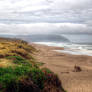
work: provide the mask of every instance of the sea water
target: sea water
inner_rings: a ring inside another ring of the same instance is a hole
[[[59,52],[71,54],[78,55],[85,55],[92,56],[92,35],[90,34],[59,34],[65,38],[66,38],[70,41],[64,41],[66,42],[62,41],[62,38],[61,41],[56,41],[54,42],[53,40],[53,42],[49,40],[48,42],[43,41],[37,42],[34,43],[40,44],[44,44],[50,46],[62,47],[65,49],[63,50],[56,50]]]

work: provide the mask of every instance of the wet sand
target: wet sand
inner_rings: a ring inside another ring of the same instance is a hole
[[[67,92],[92,92],[92,56],[76,55],[67,54],[54,51],[55,50],[62,50],[65,48],[55,47],[51,47],[43,45],[33,44],[32,45],[39,51],[35,53],[34,52],[35,58],[36,56],[37,61],[44,63],[46,63],[41,67],[46,67],[50,69],[58,75],[61,81],[64,88]],[[83,70],[80,72],[74,72],[74,67],[75,65],[80,67]]]

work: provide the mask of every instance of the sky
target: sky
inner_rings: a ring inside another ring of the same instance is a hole
[[[52,34],[73,33],[88,33],[92,34],[92,0],[0,0],[0,34],[14,34],[19,35],[24,34],[22,35],[37,34],[47,34],[54,33]]]

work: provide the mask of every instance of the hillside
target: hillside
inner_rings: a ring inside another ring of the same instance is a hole
[[[20,38],[29,42],[69,42],[69,40],[65,37],[61,35],[49,34],[36,34],[34,35],[29,35],[25,36],[27,35],[22,36],[24,35],[17,36],[17,38]]]
[[[21,40],[4,38],[0,38],[0,92],[64,92],[63,88],[62,87],[61,83],[56,74],[55,74],[51,71],[49,69],[45,68],[40,69],[39,66],[43,64],[37,62],[33,54],[37,51],[34,47],[30,45],[26,42]]]

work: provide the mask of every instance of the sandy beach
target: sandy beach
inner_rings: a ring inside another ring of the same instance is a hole
[[[92,58],[91,56],[81,55],[74,55],[62,53],[54,51],[55,50],[62,50],[65,48],[55,47],[51,47],[43,45],[33,44],[32,44],[37,50],[39,52],[34,53],[35,57],[36,57],[37,61],[44,63],[45,64],[41,67],[46,67],[50,69],[58,75],[61,81],[64,88],[67,92],[92,92]],[[75,65],[80,67],[82,71],[78,72],[74,72],[74,67]]]

